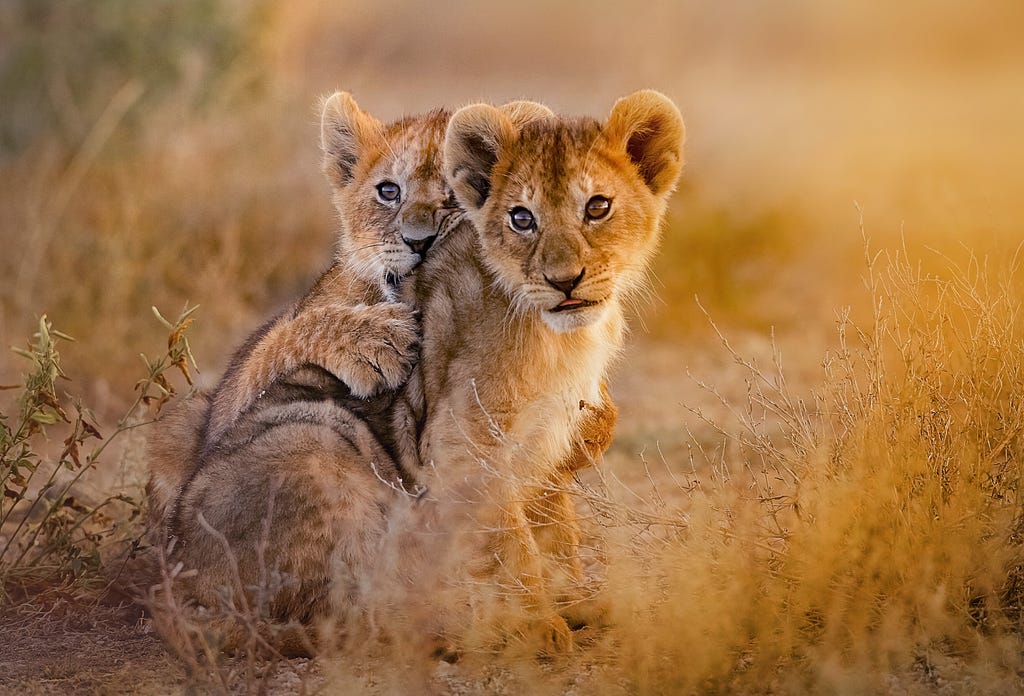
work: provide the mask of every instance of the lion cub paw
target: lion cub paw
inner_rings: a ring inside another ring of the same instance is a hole
[[[557,657],[571,654],[574,649],[574,641],[572,632],[564,618],[555,614],[542,621],[540,627],[541,648],[540,655],[550,657]]]
[[[360,308],[350,321],[338,326],[338,331],[345,337],[331,344],[337,348],[326,357],[322,366],[347,385],[354,396],[365,398],[381,391],[398,389],[408,377],[418,357],[419,327],[414,310],[407,305],[398,303],[382,303]]]

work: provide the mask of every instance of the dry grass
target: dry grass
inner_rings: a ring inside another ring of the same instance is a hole
[[[956,693],[1014,693],[1021,687],[1021,569],[1024,565],[1021,537],[1024,371],[1018,259],[991,268],[973,256],[941,277],[924,274],[917,263],[899,254],[870,257],[867,286],[873,310],[867,325],[856,326],[844,311],[838,318],[838,348],[827,356],[820,388],[806,395],[788,384],[780,361],[760,367],[723,344],[747,379],[748,399],[727,402],[728,422],[704,421],[722,435],[720,447],[705,449],[695,440],[693,462],[664,462],[679,491],[662,481],[653,500],[635,500],[612,487],[593,491],[609,526],[608,584],[617,624],[612,630],[622,670],[641,692],[840,693],[883,692],[896,687],[927,694],[946,683]]]
[[[586,477],[581,506],[589,532],[587,553],[608,624],[578,634],[579,653],[544,665],[533,661],[530,645],[497,637],[488,627],[515,625],[503,612],[517,588],[454,581],[435,608],[469,606],[476,625],[463,635],[464,659],[455,667],[394,672],[363,687],[367,693],[393,693],[415,682],[454,692],[462,682],[499,693],[870,693],[1019,694],[1024,678],[1022,619],[1024,551],[1021,540],[1024,428],[1024,330],[1017,256],[993,265],[968,254],[961,266],[947,259],[944,274],[930,274],[903,251],[868,255],[864,289],[872,311],[861,325],[843,311],[837,317],[837,347],[824,357],[819,384],[810,391],[790,384],[777,347],[763,365],[735,350],[720,332],[721,348],[746,383],[746,398],[723,396],[713,382],[697,385],[724,408],[714,418],[695,405],[689,456],[644,463],[650,485],[637,491],[604,467]],[[328,683],[350,686],[358,675],[348,658],[329,661]],[[392,642],[378,664],[407,666],[414,640]]]
[[[0,354],[0,384],[12,385],[24,371],[51,377],[36,406],[54,436],[32,440],[40,472],[23,491],[5,454],[5,545],[21,519],[29,520],[1,559],[8,580],[15,555],[46,554],[47,580],[16,583],[19,600],[47,587],[92,595],[98,576],[96,533],[130,521],[133,504],[107,498],[141,482],[138,432],[129,429],[90,466],[75,466],[71,447],[106,443],[132,409],[138,352],[153,343],[149,306],[204,305],[189,334],[210,386],[229,351],[274,308],[297,295],[330,258],[333,213],[318,171],[313,103],[319,94],[343,87],[381,117],[477,99],[535,98],[562,110],[601,114],[616,97],[637,87],[656,86],[679,100],[690,130],[688,168],[654,273],[655,300],[636,311],[647,337],[628,366],[650,365],[650,375],[620,375],[621,433],[601,474],[588,474],[581,512],[591,521],[592,570],[601,577],[612,620],[567,664],[494,659],[487,651],[419,678],[440,691],[859,693],[880,691],[994,693],[1020,691],[1020,571],[1021,280],[1012,260],[1020,234],[1023,145],[1019,3],[997,2],[976,9],[917,2],[881,11],[841,0],[738,9],[706,4],[656,4],[647,11],[577,5],[551,11],[540,3],[457,4],[449,14],[409,4],[244,3],[225,0],[141,3],[68,1],[45,8],[29,0],[0,7],[0,150],[1,339],[22,346],[43,313],[81,342],[62,353],[83,404],[80,419],[45,365],[56,336],[29,344],[33,368],[13,353]],[[212,689],[260,689],[260,667],[210,657],[195,631],[193,677]],[[380,678],[376,663],[341,660],[322,664],[322,678],[368,692],[401,691],[404,668]],[[880,245],[901,251],[869,259],[867,293],[856,290],[864,271],[852,201],[858,200]],[[12,514],[38,499],[33,487],[68,462],[76,488],[52,487],[42,515]],[[29,412],[13,390],[0,392],[9,427]],[[735,348],[719,345],[691,298],[695,293]],[[509,27],[545,14],[510,45]],[[747,349],[751,336],[778,348]],[[707,387],[687,380],[686,361]],[[643,358],[669,354],[669,366]]]
[[[747,383],[747,399],[723,397],[712,383],[699,386],[725,406],[726,419],[707,417],[698,406],[690,458],[647,465],[653,493],[631,491],[603,468],[591,476],[581,495],[589,530],[591,570],[600,582],[599,600],[607,609],[607,625],[580,634],[578,655],[543,665],[533,661],[531,645],[499,640],[489,627],[510,624],[504,595],[516,596],[516,588],[456,582],[433,596],[434,610],[465,605],[478,624],[462,636],[463,658],[456,667],[438,667],[417,658],[419,615],[407,613],[400,588],[377,584],[387,642],[322,659],[325,683],[375,693],[400,692],[411,684],[457,692],[465,684],[499,692],[680,693],[978,693],[1016,693],[1020,690],[1024,551],[1021,542],[1024,352],[1017,258],[990,267],[972,255],[940,276],[925,273],[901,251],[867,256],[866,292],[874,309],[863,326],[839,313],[837,348],[825,357],[819,387],[807,393],[789,384],[777,350],[763,367],[734,350],[723,336],[721,345]]]

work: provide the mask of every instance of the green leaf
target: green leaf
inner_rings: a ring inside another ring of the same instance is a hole
[[[58,416],[54,413],[40,410],[36,410],[31,413],[29,417],[31,420],[44,425],[52,425],[59,421]]]

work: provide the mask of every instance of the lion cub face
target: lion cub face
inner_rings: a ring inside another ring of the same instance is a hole
[[[518,124],[496,108],[484,104],[465,107],[452,116],[445,139],[445,171],[458,200],[477,229],[485,260],[518,312],[537,314],[553,330],[564,333],[600,321],[612,307],[639,282],[657,242],[660,218],[681,171],[684,128],[678,109],[664,96],[653,91],[641,91],[617,101],[605,124],[592,119],[544,118]]]
[[[439,153],[450,113],[438,110],[385,125],[360,109],[349,93],[337,92],[324,102],[321,129],[324,171],[333,189],[333,199],[342,221],[337,253],[360,277],[375,283],[393,283],[410,272],[423,260],[429,248],[458,223],[461,213],[444,180]]]

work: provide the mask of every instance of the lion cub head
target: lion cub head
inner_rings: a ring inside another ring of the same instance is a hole
[[[385,125],[361,109],[349,93],[339,91],[324,101],[322,112],[321,137],[324,170],[333,190],[333,199],[342,221],[338,243],[338,258],[345,261],[359,277],[374,283],[393,283],[410,272],[422,261],[430,247],[457,225],[462,215],[444,180],[441,168],[440,151],[450,113],[440,109]]]
[[[566,332],[599,322],[640,280],[658,241],[660,219],[681,172],[684,126],[678,109],[667,97],[648,89],[618,100],[604,124],[593,119],[550,117],[518,122],[501,110],[485,104],[468,106],[454,113],[448,125],[444,147],[444,170],[457,199],[477,229],[485,263],[519,312],[536,313],[555,331]]]

